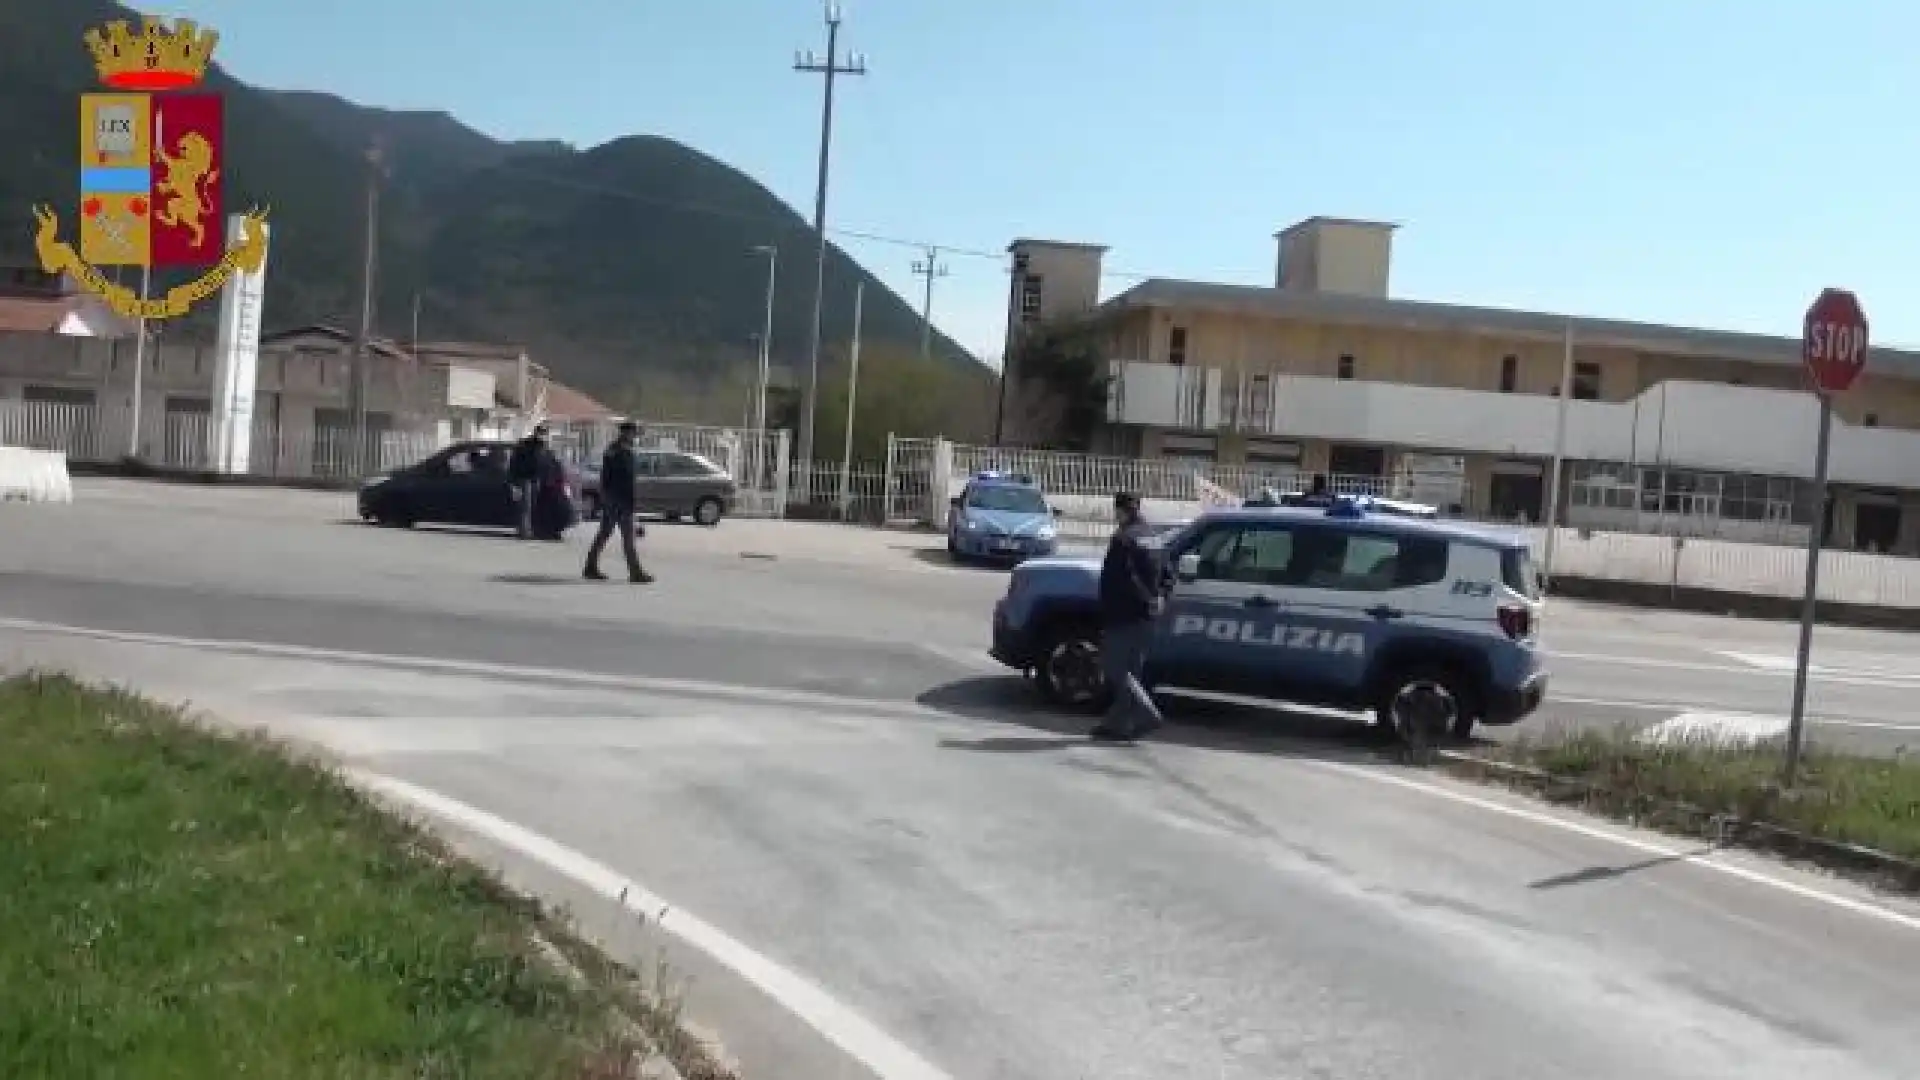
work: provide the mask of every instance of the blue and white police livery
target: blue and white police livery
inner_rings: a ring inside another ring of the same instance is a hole
[[[1150,647],[1145,681],[1157,689],[1192,689],[1374,713],[1382,724],[1444,726],[1463,738],[1477,724],[1512,725],[1537,709],[1548,684],[1537,633],[1542,603],[1525,538],[1470,525],[1367,511],[1363,502],[1342,498],[1325,507],[1263,507],[1212,511],[1164,536],[1158,545],[1173,578],[1168,606]],[[1097,560],[1060,557],[1032,560],[1016,569],[994,615],[992,656],[1034,676],[1043,693],[1058,705],[1101,708],[1107,697],[1098,657]]]
[[[1056,511],[1047,503],[1040,489],[1029,476],[988,470],[971,476],[960,494],[951,499],[947,525],[947,548],[954,558],[1012,562],[1053,555],[1058,549]]]

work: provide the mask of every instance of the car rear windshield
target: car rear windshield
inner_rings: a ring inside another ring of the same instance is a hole
[[[973,488],[966,503],[970,507],[990,511],[1013,513],[1043,514],[1048,512],[1047,505],[1039,492],[1033,488],[987,486]]]
[[[1501,551],[1501,563],[1503,583],[1510,589],[1530,599],[1539,599],[1539,585],[1529,550],[1525,548],[1508,548]]]

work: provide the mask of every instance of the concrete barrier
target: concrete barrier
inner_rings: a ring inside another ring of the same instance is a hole
[[[72,503],[73,489],[65,454],[21,447],[0,447],[0,501]]]

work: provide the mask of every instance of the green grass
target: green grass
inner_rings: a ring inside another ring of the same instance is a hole
[[[295,760],[263,740],[227,737],[197,727],[176,711],[125,693],[89,688],[62,676],[34,674],[0,682],[0,997],[0,1075],[10,1078],[408,1078],[615,1078],[628,1076],[636,1040],[613,1006],[633,1003],[609,983],[571,981],[554,970],[533,944],[536,931],[569,943],[538,909],[349,789],[327,769]]]
[[[1715,816],[1759,823],[1832,844],[1869,848],[1920,867],[1920,760],[1912,756],[1867,757],[1810,749],[1793,791],[1781,791],[1782,748],[1776,743],[1742,746],[1701,742],[1644,744],[1623,731],[1562,733],[1491,747],[1487,756],[1542,771],[1555,779],[1559,797],[1577,799],[1596,809],[1658,827],[1706,835]],[[1766,846],[1805,846],[1767,830]]]

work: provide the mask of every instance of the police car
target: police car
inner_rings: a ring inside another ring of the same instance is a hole
[[[1207,512],[1156,543],[1171,572],[1171,592],[1148,654],[1146,681],[1150,687],[1232,694],[1373,714],[1378,723],[1402,730],[1413,724],[1466,737],[1476,724],[1511,725],[1538,709],[1548,684],[1537,634],[1542,599],[1525,538],[1461,524],[1370,512],[1363,501],[1341,498],[1326,507],[1239,508]],[[992,656],[1033,676],[1044,696],[1057,705],[1089,710],[1103,707],[1110,696],[1099,666],[1098,560],[1060,557],[1032,560],[1017,568],[994,612]]]
[[[1057,510],[1050,506],[1030,476],[998,471],[983,471],[970,477],[960,494],[951,499],[947,525],[947,549],[952,558],[1009,562],[1053,555],[1058,549]]]

